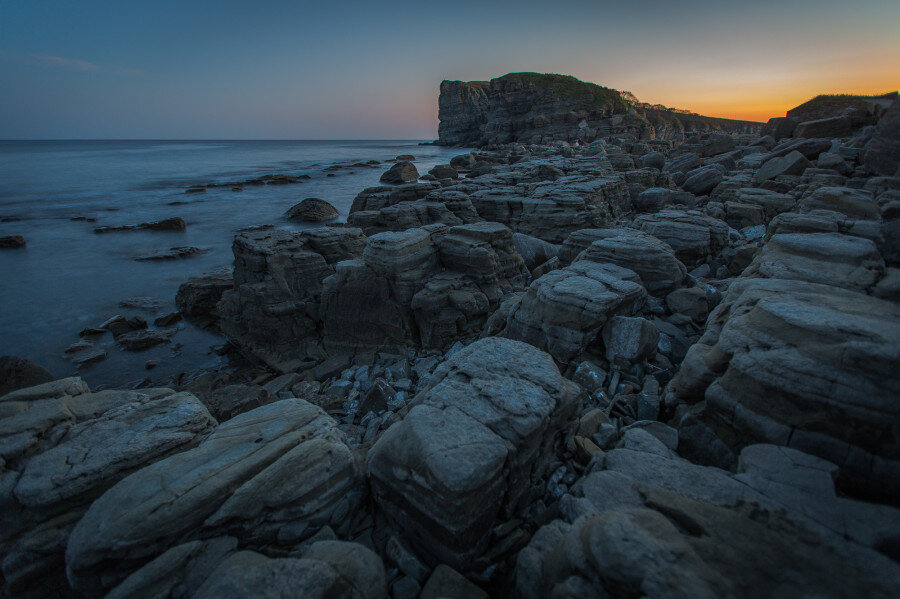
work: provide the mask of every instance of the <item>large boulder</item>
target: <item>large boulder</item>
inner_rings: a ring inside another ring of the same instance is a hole
[[[285,217],[289,220],[294,220],[304,222],[321,222],[336,219],[339,215],[337,209],[329,203],[319,198],[307,198],[292,207],[286,212]]]
[[[820,283],[864,291],[872,288],[884,272],[884,262],[875,244],[870,239],[836,233],[780,233],[772,236],[744,272],[744,276],[757,276],[780,279],[790,279]]]
[[[170,389],[154,388],[137,391],[110,390],[92,393],[80,378],[56,381],[20,390],[0,398],[0,457],[4,463],[3,472],[0,548],[3,576],[7,589],[15,596],[52,596],[69,594],[64,572],[63,554],[71,531],[93,501],[122,478],[144,466],[198,444],[215,427],[216,422],[198,399],[189,393],[176,393]]]
[[[652,295],[659,295],[667,293],[679,287],[686,276],[686,270],[669,245],[653,236],[633,229],[606,229],[598,230],[598,239],[592,243],[578,256],[577,260],[588,260],[602,264],[606,263],[613,264],[632,270],[639,276],[641,285]],[[599,237],[599,231],[603,231],[606,237]]]
[[[725,170],[721,165],[708,165],[690,171],[686,174],[686,178],[681,186],[684,190],[696,195],[705,195],[710,193],[724,178]]]
[[[631,314],[641,307],[647,294],[639,282],[639,277],[632,271],[613,264],[602,264],[586,260],[580,260],[567,267],[546,274],[532,283],[526,292],[509,311],[501,336],[526,342],[546,351],[561,362],[568,362],[599,341],[599,335],[603,326],[611,316]]]
[[[0,361],[0,397],[16,390],[52,381],[53,377],[49,372],[37,364],[27,359],[16,356],[1,356]]]
[[[900,567],[882,552],[900,530],[900,511],[837,497],[831,476],[833,465],[797,451],[768,445],[754,445],[743,450],[737,475],[715,468],[698,466],[676,456],[664,454],[651,447],[615,449],[595,460],[593,471],[581,479],[560,501],[562,519],[543,526],[517,558],[517,592],[527,599],[549,596],[598,596],[639,595],[643,597],[767,597],[783,592],[836,598],[851,595],[887,597],[900,581]]]
[[[399,161],[393,165],[390,169],[381,175],[380,181],[386,183],[397,184],[413,182],[417,180],[419,176],[418,172],[414,164],[409,161]]]
[[[655,214],[638,216],[633,222],[632,226],[665,242],[673,249],[677,258],[686,265],[692,266],[714,257],[728,245],[728,225],[724,222],[695,210],[664,210]]]
[[[826,118],[802,122],[798,124],[793,134],[794,137],[803,138],[837,138],[848,137],[851,133],[852,127],[852,123],[849,116],[835,116]]]
[[[869,172],[885,176],[896,176],[900,167],[900,97],[893,100],[889,108],[878,122],[875,134],[866,146],[862,158],[862,163]]]
[[[250,357],[282,372],[290,372],[300,366],[308,357],[320,355],[318,333],[321,324],[319,310],[323,280],[335,272],[334,263],[360,255],[366,242],[361,230],[354,228],[321,228],[297,234],[267,226],[243,231],[236,236],[233,245],[235,261],[233,290],[225,292],[217,305],[221,329],[228,339]]]
[[[800,175],[808,168],[814,165],[800,152],[795,150],[783,156],[778,156],[770,158],[760,167],[755,176],[755,182],[761,183],[782,175]]]
[[[336,423],[319,408],[299,399],[286,399],[246,412],[222,424],[196,448],[181,452],[140,470],[119,482],[96,500],[72,532],[66,551],[67,576],[75,588],[91,595],[111,588],[144,564],[181,542],[216,537],[227,531],[245,545],[292,547],[327,525],[345,530],[365,493],[363,472]]]
[[[345,599],[380,599],[386,596],[386,583],[383,563],[375,553],[359,544],[339,541],[320,541],[313,543],[298,556],[273,558],[251,551],[237,549],[237,539],[231,537],[219,537],[206,541],[191,541],[173,547],[131,575],[108,594],[106,599],[149,599],[163,597],[206,597],[216,599],[255,597],[276,599],[289,596],[308,597],[312,599],[338,598]]]
[[[422,559],[431,564],[444,563],[463,571],[486,549],[494,523],[507,519],[533,478],[541,476],[551,454],[549,449],[562,425],[576,413],[578,386],[562,377],[550,356],[526,344],[504,339],[488,338],[473,343],[439,366],[405,418],[385,432],[367,456],[376,503],[398,532]]]
[[[436,225],[399,232],[380,233],[369,238],[361,259],[345,261],[338,265],[336,274],[325,281],[322,304],[325,346],[332,351],[350,351],[361,349],[394,348],[406,346],[447,347],[460,337],[475,334],[506,293],[524,288],[528,274],[524,264],[515,249],[512,232],[502,224],[485,222],[449,227]]]
[[[733,283],[724,301],[708,316],[705,334],[690,349],[669,389],[673,400],[698,405],[681,422],[688,458],[732,468],[739,450],[750,443],[763,442],[789,446],[829,460],[841,468],[839,481],[844,491],[896,501],[900,494],[900,446],[895,429],[900,410],[895,391],[899,378],[895,367],[900,357],[900,309],[896,304],[837,287],[801,280],[743,278]],[[820,279],[836,266],[824,262],[815,271]]]

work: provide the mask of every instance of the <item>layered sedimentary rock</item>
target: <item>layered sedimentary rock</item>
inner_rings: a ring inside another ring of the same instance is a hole
[[[890,597],[900,578],[900,567],[880,551],[900,529],[900,511],[836,497],[831,476],[833,465],[797,451],[768,445],[752,445],[742,452],[738,474],[692,464],[670,453],[658,440],[639,449],[616,448],[597,461],[594,471],[583,478],[560,502],[563,518],[541,528],[517,559],[517,590],[523,597],[635,595],[650,597],[766,597],[779,592],[836,597],[855,595]]]
[[[128,474],[155,461],[198,444],[215,427],[216,422],[201,402],[192,395],[161,388],[136,391],[111,390],[91,393],[81,379],[71,378],[23,389],[0,398],[0,454],[4,464],[0,548],[3,578],[10,593],[17,596],[47,597],[66,594],[63,555],[69,535],[92,501]]]
[[[720,220],[705,215],[698,211],[663,210],[655,214],[638,216],[634,221],[632,226],[665,242],[673,249],[677,258],[687,265],[692,265],[703,262],[714,256],[728,244],[728,225]]]
[[[725,300],[709,317],[703,338],[691,348],[670,389],[679,400],[702,403],[681,424],[692,431],[695,446],[686,446],[687,456],[728,467],[733,465],[737,451],[748,443],[765,442],[789,446],[826,458],[839,466],[844,487],[866,495],[897,497],[900,454],[894,429],[900,410],[894,390],[894,367],[900,357],[900,308],[895,304],[837,287],[798,280],[746,278],[733,283]],[[703,427],[714,436],[704,437]]]
[[[367,455],[376,502],[398,531],[423,559],[465,570],[486,548],[494,521],[507,518],[533,477],[540,476],[548,457],[548,449],[563,423],[575,413],[578,386],[562,378],[550,356],[528,345],[507,339],[489,338],[471,344],[440,365],[406,417],[386,431]]]
[[[256,552],[237,549],[237,539],[230,537],[218,537],[205,541],[192,541],[173,547],[131,575],[106,596],[110,599],[148,599],[158,597],[205,597],[213,599],[298,596],[320,599],[335,597],[345,599],[378,599],[387,595],[384,567],[378,555],[359,544],[337,541],[320,541],[312,544],[298,557],[271,558]]]
[[[594,231],[596,238],[576,259],[603,263],[613,264],[632,270],[639,276],[641,285],[652,295],[664,294],[679,288],[686,275],[686,268],[676,257],[674,252],[669,245],[653,236],[633,229],[602,229]]]
[[[632,271],[613,264],[602,264],[586,260],[580,260],[565,268],[548,273],[536,280],[508,311],[505,326],[499,334],[508,338],[524,341],[546,351],[561,362],[567,362],[598,342],[600,331],[609,318],[615,315],[631,314],[642,305],[646,292],[639,282],[640,278]]]
[[[349,518],[365,494],[362,470],[333,420],[317,407],[299,399],[286,399],[252,410],[223,423],[196,448],[179,453],[139,470],[118,483],[96,500],[72,532],[66,551],[66,568],[72,586],[91,595],[110,588],[175,544],[227,534],[237,537],[244,545],[292,547],[324,526],[340,527],[349,525]],[[296,481],[286,486],[285,480]]]
[[[324,319],[324,344],[331,350],[350,350],[421,345],[425,347],[447,347],[460,336],[471,335],[477,331],[505,294],[524,287],[528,274],[523,262],[515,250],[511,230],[497,223],[477,223],[453,227],[435,226],[378,234],[369,238],[363,257],[338,264],[336,274],[325,281],[322,304]]]
[[[236,236],[233,245],[235,261],[233,290],[225,292],[217,307],[220,317],[220,327],[229,340],[249,355],[280,371],[287,372],[297,368],[308,356],[320,355],[318,333],[321,323],[319,312],[323,280],[334,273],[334,263],[362,254],[366,238],[358,228],[323,228],[296,234],[267,226],[243,231]]]
[[[531,73],[511,73],[487,82],[442,81],[440,90],[439,105],[439,143],[446,145],[480,145],[515,142],[532,143],[547,143],[555,140],[570,141],[591,141],[600,136],[612,134],[633,133],[646,138],[683,136],[686,131],[718,130],[747,132],[760,129],[762,124],[709,118],[641,105],[618,91],[578,80],[571,76]]]

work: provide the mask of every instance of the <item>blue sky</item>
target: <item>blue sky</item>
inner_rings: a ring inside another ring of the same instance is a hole
[[[873,93],[897,89],[900,70],[900,3],[869,0],[854,2],[791,0],[735,3],[685,0],[679,3],[645,0],[641,3],[557,1],[481,2],[235,2],[230,0],[169,2],[3,0],[0,4],[0,138],[434,138],[437,132],[437,88],[442,79],[486,79],[514,71],[560,72],[637,94],[642,99],[720,116],[763,118],[773,116],[821,91]]]

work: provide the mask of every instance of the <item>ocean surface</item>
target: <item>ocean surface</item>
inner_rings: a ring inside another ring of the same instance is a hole
[[[306,226],[283,219],[285,210],[307,197],[318,197],[336,206],[345,221],[354,196],[365,187],[379,184],[379,176],[393,164],[387,161],[401,154],[413,154],[420,174],[466,150],[419,145],[417,141],[0,141],[0,236],[23,235],[28,245],[23,249],[0,249],[0,355],[17,355],[37,362],[58,377],[77,374],[96,387],[121,385],[145,379],[161,380],[173,374],[222,366],[226,360],[210,350],[223,339],[182,321],[171,343],[137,353],[119,350],[108,333],[101,342],[109,354],[105,360],[78,368],[64,357],[64,350],[79,339],[78,332],[88,327],[95,327],[115,315],[142,315],[150,324],[156,316],[175,310],[174,299],[179,284],[191,277],[232,265],[232,236],[243,227],[270,223],[285,229],[299,230]],[[310,175],[310,180],[288,185],[245,186],[243,191],[234,192],[228,186],[186,195],[185,190],[193,185],[242,181],[269,174]],[[95,226],[135,224],[181,216],[188,224],[185,232],[135,231],[94,234]],[[177,246],[196,246],[206,253],[178,260],[136,261],[136,256]],[[161,299],[164,305],[156,310],[124,309],[118,302],[137,295]],[[326,168],[371,160],[383,162],[375,167]],[[149,372],[144,365],[151,359],[159,363]]]

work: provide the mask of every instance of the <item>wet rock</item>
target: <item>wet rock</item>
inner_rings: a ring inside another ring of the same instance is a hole
[[[0,357],[0,397],[19,389],[30,387],[53,380],[53,376],[45,369],[30,360],[16,356],[9,355]]]
[[[416,181],[419,176],[417,169],[412,162],[404,160],[396,163],[387,171],[381,176],[380,181],[385,183],[398,184],[412,182]]]
[[[488,599],[488,594],[447,565],[441,564],[436,567],[422,589],[420,599]]]
[[[0,237],[0,249],[11,249],[22,248],[26,246],[26,242],[23,236],[19,235],[13,235],[9,236],[4,236]]]
[[[115,339],[125,351],[142,351],[161,344],[169,343],[172,336],[176,331],[171,329],[155,329],[153,330],[139,330],[126,333],[120,335]]]
[[[176,305],[183,314],[189,318],[213,321],[217,318],[216,305],[224,293],[233,287],[233,276],[231,271],[222,271],[191,279],[180,285],[175,300]]]
[[[451,165],[437,165],[427,172],[439,179],[457,179],[459,175],[458,171]]]
[[[98,227],[94,229],[94,233],[101,233],[140,230],[165,231],[182,231],[186,230],[186,223],[180,216],[159,221],[154,221],[142,223],[135,225],[109,226]]]
[[[140,261],[155,261],[174,260],[187,258],[205,253],[208,251],[203,249],[191,246],[179,246],[163,250],[159,250],[139,255],[135,260]]]
[[[340,215],[337,209],[329,203],[318,198],[307,198],[290,208],[285,214],[285,219],[305,222],[322,222],[335,219]]]

